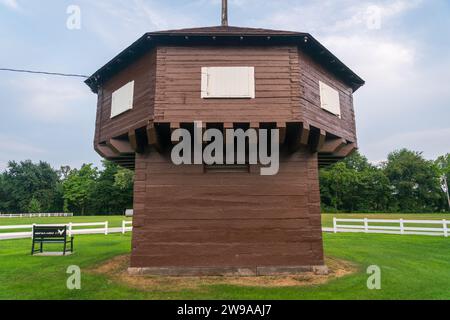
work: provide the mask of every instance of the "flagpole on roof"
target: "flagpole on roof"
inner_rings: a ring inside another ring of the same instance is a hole
[[[226,0],[222,0],[222,26],[228,26],[228,1]]]

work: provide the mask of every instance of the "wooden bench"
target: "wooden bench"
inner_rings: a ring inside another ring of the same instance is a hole
[[[73,245],[74,237],[68,237],[67,232],[67,226],[33,226],[33,234],[32,249],[31,253],[33,256],[36,252],[43,253],[43,247],[44,243],[49,243],[56,244],[60,243],[63,244],[63,255],[66,255],[66,252],[70,252],[73,253]],[[41,245],[37,251],[36,249],[36,244]],[[70,248],[68,250],[68,244],[70,244]]]

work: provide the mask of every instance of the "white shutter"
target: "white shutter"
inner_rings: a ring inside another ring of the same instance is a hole
[[[112,93],[111,114],[111,118],[115,117],[133,108],[134,88],[134,81],[131,81],[122,87]]]
[[[341,113],[340,102],[339,92],[326,84],[320,81],[319,82],[320,88],[321,108],[328,111],[329,112],[338,116],[341,117]]]
[[[204,67],[202,70],[202,98],[255,98],[255,78],[254,67]]]

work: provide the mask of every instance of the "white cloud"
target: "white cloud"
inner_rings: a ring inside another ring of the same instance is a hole
[[[152,1],[151,2],[140,0],[120,0],[116,1],[89,1],[84,7],[91,7],[91,10],[83,9],[86,19],[82,26],[97,34],[98,37],[113,50],[118,50],[122,49],[143,34],[150,31],[178,28],[193,26],[194,22],[181,11],[169,10],[164,7],[159,3]]]
[[[442,53],[439,59],[431,58],[429,48],[438,44],[424,42],[411,35],[410,31],[417,29],[405,24],[404,16],[411,11],[419,9],[429,3],[422,0],[366,1],[345,0],[339,1],[306,1],[299,5],[293,5],[287,1],[279,1],[279,7],[261,19],[258,24],[266,27],[309,32],[318,38],[323,44],[352,69],[366,80],[367,84],[355,94],[355,105],[359,142],[362,152],[375,161],[383,160],[390,151],[405,147],[419,151],[424,151],[425,157],[431,158],[449,152],[450,130],[444,119],[450,116],[448,109],[450,76],[447,70],[450,65],[450,59]],[[380,20],[379,28],[369,28],[369,8],[377,8]]]
[[[379,27],[382,28],[386,24],[391,22],[390,20],[408,11],[416,8],[421,5],[423,0],[398,0],[382,3],[376,3],[364,1],[361,1],[356,5],[349,6],[348,12],[350,13],[350,17],[346,17],[341,20],[336,21],[333,27],[334,31],[342,30],[346,30],[357,27],[361,28],[362,27],[367,30],[375,30],[370,27],[370,25],[373,19],[379,19]]]
[[[330,34],[338,32],[348,31],[362,33],[370,30],[367,26],[368,21],[371,17],[371,11],[376,8],[379,13],[383,27],[391,23],[393,19],[403,14],[409,10],[418,8],[423,2],[423,0],[405,0],[383,1],[367,1],[345,0],[335,1],[331,0],[325,1],[314,1],[310,0],[299,4],[297,2],[283,1],[278,2],[279,6],[266,17],[262,19],[264,24],[273,26],[284,29],[291,30],[305,31],[317,34]],[[237,0],[243,2],[247,0]]]
[[[19,10],[20,8],[18,3],[17,0],[0,0],[0,4],[1,4],[11,9],[15,10]]]
[[[385,86],[390,86],[394,84],[400,84],[402,81],[411,77],[411,73],[414,72],[415,66],[416,50],[414,46],[406,43],[400,43],[393,40],[376,37],[368,37],[357,35],[353,36],[337,35],[322,38],[324,45],[331,49],[339,57],[340,57],[357,71],[363,77],[372,84],[376,83]]]

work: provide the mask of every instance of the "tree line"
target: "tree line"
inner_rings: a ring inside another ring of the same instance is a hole
[[[440,157],[434,161],[426,160],[421,153],[403,149],[389,153],[387,160],[377,165],[373,165],[363,156],[357,152],[346,159],[330,167],[320,170],[320,184],[322,204],[322,210],[328,212],[374,212],[407,213],[450,212],[450,201],[448,197],[448,184],[450,180],[450,154]]]
[[[91,164],[87,164],[78,169],[65,166],[57,170],[53,169],[47,162],[34,163],[28,160],[20,162],[10,161],[5,171],[0,174],[0,213],[37,213],[70,212],[80,215],[121,214],[128,208],[132,208],[133,202],[133,172],[122,168],[109,161],[103,161],[103,168],[100,170]]]
[[[446,190],[448,181],[450,181],[450,154],[440,157],[434,161],[426,160],[421,153],[404,149],[390,153],[386,162],[376,165],[372,164],[363,156],[356,152],[350,157],[332,166],[320,170],[320,184],[323,212],[387,212],[391,213],[448,212],[450,204]],[[0,213],[31,213],[72,212],[79,215],[120,214],[133,205],[133,172],[108,161],[103,161],[103,168],[99,169],[90,164],[83,165],[80,169],[65,166],[55,171],[47,162],[34,163],[30,161],[15,162],[10,160],[5,171],[0,174]]]

